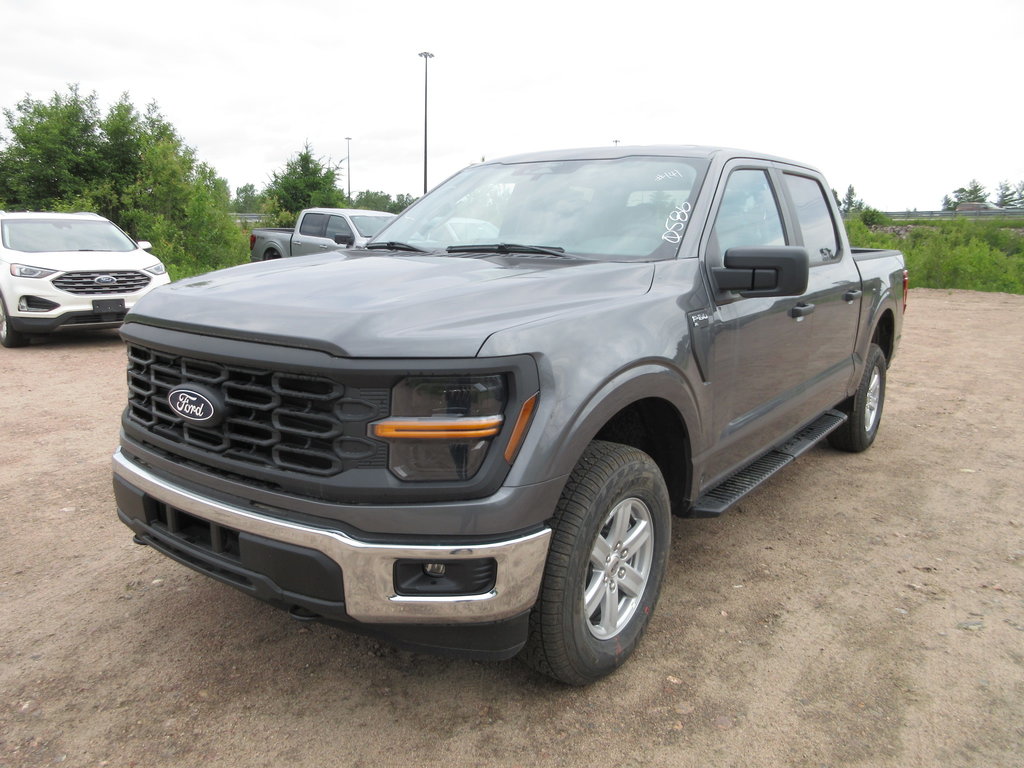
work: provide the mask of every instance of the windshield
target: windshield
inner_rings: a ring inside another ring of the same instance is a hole
[[[704,160],[663,156],[639,156],[602,160],[574,160],[472,166],[446,182],[394,220],[376,238],[382,242],[398,242],[429,251],[441,251],[452,246],[518,244],[563,249],[565,253],[604,260],[641,260],[674,258],[695,195],[707,164]]]
[[[28,253],[92,251],[127,252],[136,250],[136,244],[111,222],[105,220],[35,219],[14,219],[2,221],[2,237],[4,246],[9,249]]]
[[[393,217],[389,216],[355,215],[349,216],[361,236],[366,237],[371,237],[377,234]]]

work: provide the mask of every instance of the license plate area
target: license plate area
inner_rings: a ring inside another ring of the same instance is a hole
[[[121,313],[125,312],[125,306],[124,299],[105,299],[101,300],[93,300],[93,311],[98,314]]]

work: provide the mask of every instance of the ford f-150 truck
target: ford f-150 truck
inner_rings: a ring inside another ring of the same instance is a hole
[[[395,214],[379,211],[352,209],[313,208],[300,211],[295,228],[254,228],[250,234],[250,261],[262,261],[338,250],[345,248],[364,245],[393,218]]]
[[[365,249],[234,268],[162,287],[135,306],[121,332],[127,343],[129,397],[114,465],[117,512],[137,542],[304,619],[316,619],[387,637],[405,647],[496,659],[519,654],[530,666],[568,684],[586,684],[617,668],[633,651],[652,614],[669,560],[671,516],[716,516],[823,438],[840,450],[861,451],[873,444],[882,416],[887,371],[899,344],[908,282],[901,253],[851,248],[827,182],[810,166],[756,153],[690,145],[575,150],[518,156],[475,165],[452,177],[391,222]]]

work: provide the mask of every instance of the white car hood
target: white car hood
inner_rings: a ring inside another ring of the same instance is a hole
[[[141,248],[132,251],[122,252],[95,251],[55,252],[23,252],[8,250],[4,252],[4,257],[8,262],[45,269],[55,270],[60,272],[144,270],[159,263],[159,259]]]

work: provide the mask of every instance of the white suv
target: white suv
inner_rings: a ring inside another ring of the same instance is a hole
[[[146,250],[152,246],[144,241],[137,243],[110,221],[94,213],[5,213],[0,210],[0,344],[5,347],[25,346],[32,335],[49,333],[68,328],[111,328],[120,325],[127,311],[143,295],[158,286],[169,282],[164,265]]]

